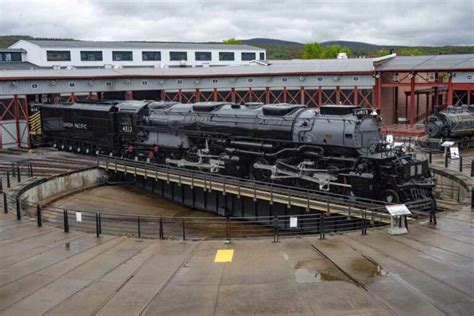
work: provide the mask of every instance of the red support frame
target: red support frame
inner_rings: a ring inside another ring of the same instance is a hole
[[[2,148],[4,144],[2,140],[2,132],[6,132],[13,140],[15,145],[20,148],[21,142],[25,133],[29,134],[28,113],[28,105],[26,95],[24,98],[20,98],[15,94],[12,99],[7,103],[0,101],[0,148]],[[2,124],[2,121],[14,121],[15,130],[13,133]],[[20,123],[21,120],[23,120],[25,124],[25,127],[22,131]],[[13,144],[12,142],[7,144]]]

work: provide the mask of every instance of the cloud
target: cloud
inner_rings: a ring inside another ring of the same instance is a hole
[[[176,41],[219,41],[232,37],[241,38],[266,37],[302,42],[334,40],[344,40],[363,41],[378,44],[423,45],[474,45],[474,1],[470,0],[367,0],[361,1],[351,0],[215,0],[145,0],[141,1],[125,0],[71,0],[65,1],[43,0],[0,0],[0,29],[3,34],[21,34],[39,37],[72,38],[94,40],[141,40]]]

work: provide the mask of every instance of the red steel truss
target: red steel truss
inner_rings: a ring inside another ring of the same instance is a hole
[[[10,99],[4,99],[0,100],[0,148],[7,146],[16,145],[18,148],[21,144],[21,140],[28,134],[28,107],[27,100],[25,96],[20,97],[15,95]],[[10,137],[13,141],[7,143],[3,143],[3,138],[2,134]],[[13,122],[14,128],[10,128]],[[22,122],[25,124],[20,124]]]

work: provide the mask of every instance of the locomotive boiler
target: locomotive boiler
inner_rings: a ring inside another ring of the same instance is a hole
[[[442,138],[448,140],[454,140],[459,144],[461,148],[465,148],[470,147],[472,138],[474,134],[474,105],[462,105],[460,106],[450,106],[444,111],[440,111],[439,107],[435,107],[433,115],[429,117],[425,128],[427,136],[431,138]]]

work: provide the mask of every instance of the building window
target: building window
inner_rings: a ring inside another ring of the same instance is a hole
[[[253,81],[252,77],[251,79],[250,77],[247,81],[249,82],[247,83],[252,83]]]
[[[354,76],[353,79],[353,81],[358,81],[359,79],[359,77],[358,76]]]
[[[213,84],[217,84],[218,83],[218,79],[214,79],[212,80]]]
[[[211,52],[195,52],[195,60],[198,61],[211,61],[212,59]]]
[[[282,80],[282,82],[287,82],[288,80],[288,78],[284,77],[280,80]]]
[[[170,61],[178,61],[187,60],[187,52],[170,52]]]
[[[112,86],[112,82],[108,81],[104,83],[106,84],[104,85],[108,86]]]
[[[34,83],[30,86],[34,89],[38,88],[38,84],[36,83]]]
[[[102,51],[81,51],[80,53],[81,57],[81,61],[102,61],[103,59]]]
[[[175,82],[179,85],[182,85],[183,84],[183,80],[178,80]]]
[[[142,60],[145,61],[161,61],[161,52],[157,51],[143,51],[142,54]]]
[[[3,52],[5,53],[0,53],[0,61],[3,62],[10,62],[21,61],[21,53],[17,52]]]
[[[144,86],[148,84],[148,81],[144,80],[143,82],[142,80],[142,85],[144,85]]]
[[[69,85],[71,87],[75,87],[75,83],[74,82],[70,82]]]
[[[251,61],[256,59],[256,53],[247,52],[243,52],[241,55],[241,60],[244,61]]]
[[[113,61],[132,61],[133,59],[133,55],[131,51],[113,51],[112,53],[113,57]]]
[[[265,54],[266,53],[262,52],[258,55],[260,55],[260,60],[265,60]]]
[[[71,60],[70,51],[47,51],[47,61],[69,61]]]
[[[323,81],[323,78],[322,77],[318,77],[317,80],[318,81]]]
[[[231,61],[235,60],[234,53],[235,52],[219,52],[219,60],[222,61]]]

